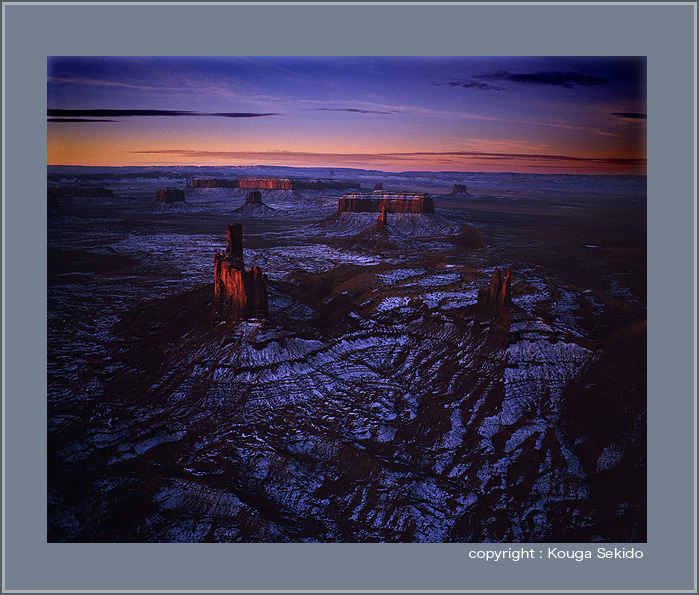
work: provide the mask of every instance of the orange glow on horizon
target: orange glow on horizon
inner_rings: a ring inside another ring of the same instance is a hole
[[[60,135],[50,135],[47,147],[47,165],[116,167],[181,166],[271,165],[294,167],[342,167],[391,171],[421,170],[426,171],[466,171],[544,173],[615,174],[646,174],[646,165],[637,154],[610,152],[603,156],[592,157],[581,150],[557,153],[544,150],[525,150],[513,142],[509,151],[507,142],[468,142],[466,148],[442,147],[417,148],[402,146],[397,143],[380,152],[376,146],[349,145],[336,152],[327,142],[321,147],[300,145],[281,149],[273,147],[252,148],[248,146],[231,147],[231,142],[203,143],[196,149],[189,143],[174,147],[160,139],[116,139],[107,144],[94,137],[68,139]]]

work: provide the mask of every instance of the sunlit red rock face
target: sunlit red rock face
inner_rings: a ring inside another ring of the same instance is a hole
[[[184,192],[180,189],[169,187],[163,187],[157,191],[156,198],[156,202],[162,203],[185,202]]]
[[[345,212],[372,212],[381,213],[385,207],[386,213],[434,213],[434,204],[432,198],[426,193],[396,193],[375,191],[370,193],[347,193],[338,200],[338,213]]]
[[[355,182],[323,180],[293,180],[286,178],[251,178],[229,179],[205,178],[195,178],[186,181],[187,188],[233,188],[279,190],[324,190],[331,189],[340,190],[349,188],[360,190],[360,184]]]
[[[377,219],[376,230],[380,232],[384,232],[387,225],[387,220],[388,220],[386,207],[385,204],[382,208],[381,213]]]
[[[191,182],[191,188],[233,188],[256,189],[281,190],[292,190],[292,183],[289,179],[281,178],[251,178],[229,179],[199,178],[194,178]]]
[[[267,277],[261,271],[260,267],[252,267],[246,271],[244,267],[242,245],[242,229],[240,224],[230,224],[227,228],[227,243],[226,252],[223,256],[217,253],[214,257],[215,273],[214,304],[214,320],[239,320],[251,318],[268,318]]]
[[[499,313],[504,311],[507,307],[511,305],[511,278],[509,269],[503,273],[500,269],[495,269],[490,281],[489,287],[478,291],[478,306],[483,309],[493,313]]]
[[[292,184],[291,180],[284,178],[242,178],[238,180],[239,188],[256,189],[281,190],[292,190]]]

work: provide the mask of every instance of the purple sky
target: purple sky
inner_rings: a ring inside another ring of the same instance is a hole
[[[387,170],[494,171],[573,173],[646,173],[646,66],[644,58],[430,57],[114,57],[53,57],[48,59],[48,163],[54,165],[270,165],[356,167]]]

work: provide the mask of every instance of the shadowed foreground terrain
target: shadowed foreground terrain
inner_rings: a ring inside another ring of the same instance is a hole
[[[454,179],[384,181],[384,189],[433,192],[435,213],[390,213],[383,228],[374,213],[336,213],[341,189],[261,190],[261,204],[246,204],[247,191],[239,188],[187,188],[184,202],[155,204],[156,191],[163,185],[185,187],[181,179],[94,177],[85,181],[112,189],[113,196],[74,196],[58,192],[48,221],[48,541],[163,541],[638,542],[646,540],[646,211],[645,178],[492,175],[468,180],[468,192],[449,196]],[[227,223],[241,223],[246,266],[259,266],[268,277],[269,320],[213,323],[213,254],[224,246]],[[478,290],[487,287],[494,269],[511,270],[512,305],[497,311],[477,306]],[[48,179],[56,188],[76,181],[55,175]]]

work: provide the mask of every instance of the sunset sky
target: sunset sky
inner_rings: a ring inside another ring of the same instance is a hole
[[[646,174],[646,66],[644,58],[406,57],[52,57],[48,59],[48,165],[146,166],[151,165],[268,165],[346,167],[400,171],[412,170],[606,174]]]

